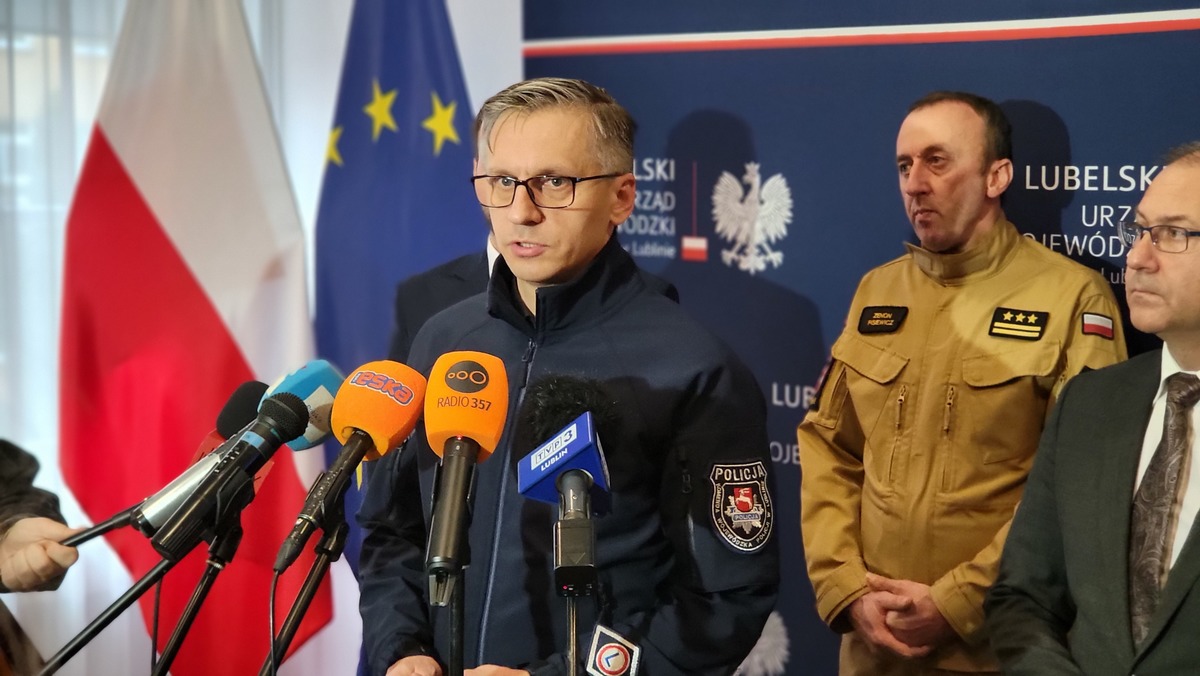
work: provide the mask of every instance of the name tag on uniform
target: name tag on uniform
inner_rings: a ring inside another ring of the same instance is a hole
[[[901,306],[871,306],[863,309],[858,326],[859,334],[891,333],[899,329],[907,315],[909,308]]]
[[[1047,323],[1049,314],[1045,312],[999,307],[994,310],[993,316],[989,329],[989,335],[1035,341],[1039,340],[1042,336]]]

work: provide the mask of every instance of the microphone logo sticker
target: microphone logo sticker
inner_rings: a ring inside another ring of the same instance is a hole
[[[536,471],[546,471],[559,460],[566,455],[566,447],[573,441],[578,438],[578,424],[571,424],[568,428],[562,431],[559,435],[542,446],[531,456],[530,469]]]
[[[413,390],[399,381],[385,374],[366,370],[362,370],[355,373],[350,381],[351,385],[362,387],[378,391],[388,396],[400,404],[406,406],[414,400],[415,396]]]
[[[461,393],[476,393],[486,388],[490,379],[486,369],[476,361],[465,360],[456,363],[447,370],[445,381],[450,388]]]
[[[768,542],[773,526],[772,504],[766,481],[766,467],[760,462],[732,465],[714,465],[710,477],[712,488],[711,516],[716,530],[724,541],[736,551],[747,553],[759,550]]]

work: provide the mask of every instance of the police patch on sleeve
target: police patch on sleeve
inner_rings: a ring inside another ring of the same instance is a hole
[[[597,623],[594,633],[587,661],[587,672],[593,676],[637,676],[640,659],[640,648],[613,630]]]
[[[715,528],[723,540],[736,551],[750,554],[760,549],[768,542],[773,526],[773,511],[766,480],[768,475],[762,461],[742,464],[715,464],[710,475],[712,486],[712,498],[711,514]]]

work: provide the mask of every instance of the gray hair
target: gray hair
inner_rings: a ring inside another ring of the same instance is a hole
[[[507,113],[528,113],[554,107],[578,108],[590,114],[592,120],[593,152],[597,155],[602,165],[601,172],[629,172],[633,166],[633,146],[636,124],[628,111],[603,89],[582,80],[562,78],[537,78],[519,82],[510,86],[488,99],[482,106],[475,120],[473,131],[476,159],[480,156],[480,143],[487,143],[495,123]]]

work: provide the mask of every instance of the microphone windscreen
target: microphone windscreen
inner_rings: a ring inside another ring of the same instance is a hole
[[[616,419],[616,405],[612,397],[599,381],[571,375],[554,374],[543,377],[532,383],[526,390],[518,418],[518,428],[514,446],[521,454],[525,454],[552,437],[585,412],[590,412],[599,438],[604,439]]]
[[[331,412],[334,399],[344,379],[343,375],[326,360],[320,359],[311,361],[280,379],[267,390],[263,398],[282,392],[286,392],[296,395],[303,401],[309,412],[309,419],[304,434],[287,444],[293,450],[304,450],[322,443],[331,433]]]
[[[345,445],[357,429],[370,435],[374,448],[364,459],[377,459],[399,445],[413,430],[419,418],[426,391],[426,379],[420,374],[403,363],[387,360],[380,360],[364,364],[346,378],[334,399],[332,410],[332,430],[337,439]]]
[[[448,440],[453,437],[463,437],[475,441],[480,447],[477,463],[483,461],[494,451],[502,434],[507,416],[508,400],[508,385],[505,367],[501,359],[486,353],[470,351],[457,351],[441,355],[432,367],[424,409],[426,433],[431,449],[441,457]]]
[[[261,400],[267,390],[267,384],[257,381],[247,381],[239,386],[229,398],[218,415],[216,422],[216,430],[224,440],[237,434],[244,427],[255,420]]]

